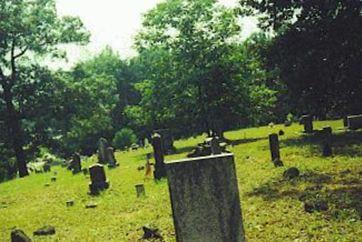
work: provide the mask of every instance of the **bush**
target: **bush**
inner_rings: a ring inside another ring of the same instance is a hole
[[[123,149],[126,147],[130,147],[132,144],[137,142],[137,137],[133,130],[128,128],[124,128],[122,129],[116,133],[114,138],[113,141],[113,146],[118,149]]]

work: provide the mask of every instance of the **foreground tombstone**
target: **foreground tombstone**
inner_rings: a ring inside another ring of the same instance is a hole
[[[186,159],[177,161],[166,162],[168,180],[172,206],[174,224],[176,232],[176,240],[179,242],[221,242],[225,241],[236,242],[245,242],[240,203],[233,153],[216,155]]]
[[[274,133],[269,135],[269,143],[271,155],[271,159],[275,166],[283,166],[282,162],[280,158],[280,156],[279,143],[278,134]]]
[[[109,188],[109,181],[107,181],[105,171],[103,165],[99,164],[95,164],[90,167],[89,170],[91,182],[89,185],[90,192],[92,195],[96,195],[97,194],[102,190]]]
[[[164,154],[172,154],[175,150],[175,148],[173,142],[173,137],[171,131],[168,129],[159,129],[161,130],[156,130],[155,129],[154,134],[158,134],[161,135],[162,141],[163,150]]]
[[[354,115],[348,116],[347,117],[348,128],[352,130],[356,130],[362,128],[362,114],[358,115]]]
[[[108,162],[107,159],[107,153],[108,141],[104,138],[100,138],[98,144],[98,162],[102,164],[106,164]]]
[[[154,151],[155,164],[154,177],[157,180],[162,179],[160,178],[166,177],[166,170],[164,160],[163,144],[161,135],[157,133],[152,136],[152,144]]]
[[[307,133],[313,133],[313,116],[311,115],[303,115],[300,120],[300,124],[304,125],[304,132]]]

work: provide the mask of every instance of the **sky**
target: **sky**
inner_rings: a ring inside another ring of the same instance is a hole
[[[91,40],[87,47],[67,47],[68,57],[68,61],[67,65],[70,66],[79,60],[88,58],[93,54],[99,53],[104,47],[109,46],[118,52],[122,58],[133,57],[136,53],[132,48],[133,42],[133,38],[140,29],[142,22],[142,15],[164,0],[56,0],[57,4],[57,10],[59,15],[70,15],[80,17],[84,24],[91,34]],[[243,19],[243,35],[247,36],[256,29],[256,21],[253,19]],[[221,3],[229,6],[233,6],[238,2],[234,0],[220,0]]]

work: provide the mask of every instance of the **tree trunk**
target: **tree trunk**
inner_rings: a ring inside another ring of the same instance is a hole
[[[11,132],[10,134],[12,141],[13,145],[13,149],[16,157],[19,174],[20,177],[24,177],[28,175],[29,175],[26,164],[26,160],[25,153],[23,149],[23,133],[20,122],[19,116],[13,104],[12,99],[12,94],[10,88],[5,87],[4,90],[4,95],[6,104],[7,112],[7,124]]]

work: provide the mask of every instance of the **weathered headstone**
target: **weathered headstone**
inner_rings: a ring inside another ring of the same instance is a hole
[[[114,148],[112,147],[108,147],[106,151],[106,155],[108,163],[108,166],[111,167],[116,167],[118,165],[116,159],[114,155]]]
[[[158,134],[160,135],[162,139],[162,143],[163,149],[164,154],[172,154],[175,150],[175,148],[173,142],[174,142],[172,134],[170,130],[168,129],[160,129],[154,131],[154,134]]]
[[[160,178],[166,177],[166,172],[164,160],[163,144],[161,135],[157,133],[152,136],[152,144],[154,152],[155,163],[154,178],[157,180],[162,179]]]
[[[311,115],[303,115],[300,119],[300,124],[304,125],[304,132],[307,133],[313,133],[313,116]]]
[[[89,185],[90,193],[94,195],[98,194],[99,192],[100,191],[109,188],[109,181],[107,181],[105,171],[103,165],[99,164],[93,164],[89,169],[90,176],[91,182]]]
[[[98,144],[98,162],[101,164],[106,164],[108,162],[107,159],[107,153],[108,141],[104,138],[100,138]]]
[[[348,126],[348,128],[352,130],[356,130],[362,128],[362,114],[358,115],[355,115],[347,116]]]
[[[72,159],[70,165],[70,169],[71,169],[73,174],[77,174],[77,173],[81,172],[81,159],[79,154],[78,153],[74,153],[72,157]]]
[[[145,196],[145,189],[143,184],[139,184],[135,185],[137,197]]]
[[[323,156],[327,157],[332,155],[332,128],[329,126],[327,126],[323,128],[322,133],[323,137],[322,146],[322,150]]]
[[[274,133],[269,135],[269,144],[271,155],[271,159],[275,166],[283,166],[282,162],[280,158],[279,142],[278,135],[279,134]]]
[[[167,174],[172,205],[173,217],[176,233],[176,240],[179,242],[217,242],[226,241],[241,242],[245,242],[238,187],[233,154],[223,154],[193,158],[166,163],[167,169]]]

